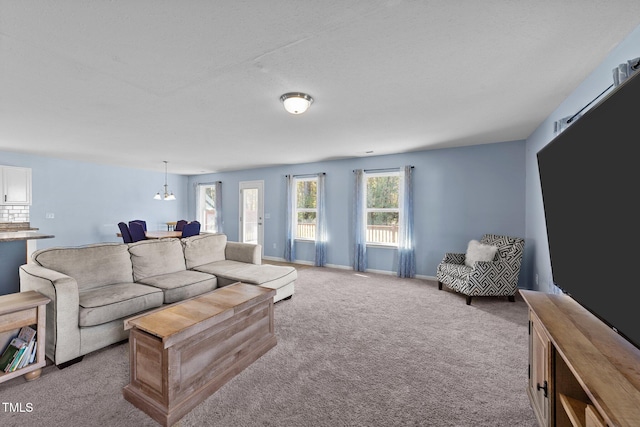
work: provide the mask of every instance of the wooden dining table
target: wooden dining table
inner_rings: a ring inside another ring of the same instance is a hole
[[[146,230],[145,235],[147,239],[151,239],[172,238],[178,238],[182,237],[182,231],[147,231]]]
[[[145,231],[145,235],[147,239],[151,239],[172,238],[182,238],[182,231]],[[122,233],[118,232],[116,237],[122,237]]]

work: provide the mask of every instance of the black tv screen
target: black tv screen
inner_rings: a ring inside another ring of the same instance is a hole
[[[636,72],[556,137],[537,153],[553,280],[558,287],[640,349],[640,274],[640,242],[638,228],[640,213],[638,209],[640,158],[637,154],[640,143],[640,72]]]

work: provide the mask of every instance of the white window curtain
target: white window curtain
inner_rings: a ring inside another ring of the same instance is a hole
[[[317,210],[316,221],[315,252],[315,266],[326,266],[327,250],[327,241],[326,206],[325,173],[319,173],[317,176],[317,183],[316,206]]]
[[[355,176],[354,205],[354,262],[353,266],[354,270],[363,272],[366,271],[367,263],[366,229],[367,225],[366,216],[366,202],[365,197],[366,189],[365,174],[363,169],[354,170]]]
[[[398,247],[398,262],[397,277],[415,277],[415,257],[414,240],[413,191],[412,166],[405,166],[400,173],[400,192],[399,190],[400,199]]]
[[[295,259],[295,232],[296,218],[294,218],[295,210],[295,196],[296,192],[295,183],[295,178],[290,175],[286,175],[286,211],[285,238],[284,259],[289,262],[293,262]]]

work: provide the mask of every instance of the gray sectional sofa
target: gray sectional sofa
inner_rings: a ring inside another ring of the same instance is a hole
[[[103,243],[77,247],[59,247],[40,250],[33,253],[27,264],[20,266],[20,291],[35,290],[50,298],[46,311],[46,356],[59,366],[74,362],[86,354],[128,338],[128,331],[124,330],[123,321],[130,316],[196,296],[239,281],[276,290],[274,302],[293,296],[297,270],[292,267],[261,264],[261,246],[227,241],[227,236],[222,234],[202,234],[182,239],[146,240],[128,244]]]

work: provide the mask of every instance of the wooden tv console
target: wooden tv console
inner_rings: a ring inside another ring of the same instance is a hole
[[[640,426],[640,351],[567,295],[550,294],[533,291],[519,290],[529,308],[529,381],[527,391],[540,426],[582,426],[589,427]]]

